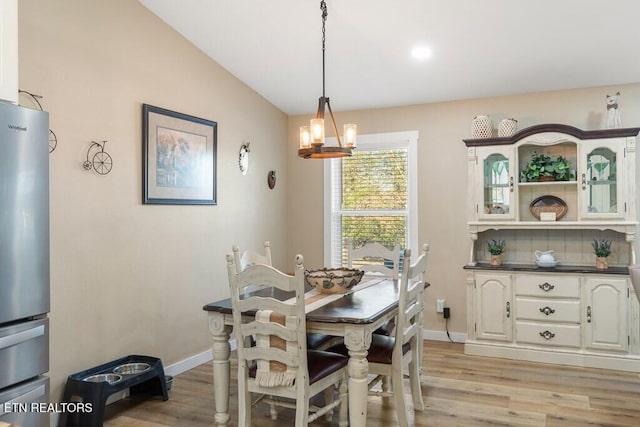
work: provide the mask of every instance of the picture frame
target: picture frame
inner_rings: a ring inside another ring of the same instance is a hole
[[[143,103],[143,204],[202,205],[217,205],[216,190],[217,122],[192,116]]]

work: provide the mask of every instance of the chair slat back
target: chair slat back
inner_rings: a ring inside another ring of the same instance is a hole
[[[234,325],[238,347],[239,378],[247,379],[249,361],[278,362],[287,366],[297,368],[296,381],[308,381],[307,369],[305,304],[304,299],[304,275],[303,256],[297,255],[294,275],[288,275],[270,266],[262,264],[249,264],[239,272],[235,263],[237,258],[229,253],[226,258],[232,302]],[[256,285],[263,287],[273,287],[293,294],[286,302],[269,296],[261,296],[255,293],[244,298],[245,291],[253,291]],[[275,338],[276,344],[263,346],[251,344],[251,337],[264,336],[272,344]]]
[[[424,302],[423,298],[429,246],[425,244],[420,255],[415,263],[411,265],[411,252],[408,248],[404,252],[404,266],[403,273],[400,280],[400,286],[398,320],[398,331],[395,344],[393,357],[402,358],[402,346],[410,341],[413,349],[422,344],[422,323],[424,307]]]
[[[394,280],[398,280],[399,272],[400,246],[396,244],[393,249],[389,249],[377,242],[365,244],[362,248],[353,248],[353,239],[349,238],[347,241],[347,264],[348,268],[357,268],[367,272],[379,273]]]
[[[270,241],[264,241],[264,254],[259,253],[251,250],[245,250],[241,255],[238,245],[233,245],[233,251],[235,263],[238,272],[239,272],[245,269],[247,265],[256,264],[272,265],[272,261],[270,245]]]

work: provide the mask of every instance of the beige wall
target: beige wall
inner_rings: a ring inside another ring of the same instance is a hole
[[[260,248],[263,240],[271,239],[275,264],[286,270],[294,253],[304,253],[307,266],[322,266],[323,240],[322,162],[296,158],[298,126],[310,116],[289,118],[217,65],[134,0],[60,0],[53,2],[20,0],[19,9],[20,88],[43,95],[42,105],[50,112],[51,126],[59,138],[58,148],[51,155],[51,355],[52,399],[58,398],[67,375],[123,355],[138,353],[159,356],[168,365],[210,348],[203,304],[228,295],[224,255],[235,241],[244,247]],[[461,140],[470,137],[471,119],[478,114],[490,114],[496,123],[505,116],[518,118],[520,127],[547,122],[567,123],[588,130],[604,126],[604,95],[620,89],[623,123],[627,126],[640,126],[640,84],[631,85],[341,113],[336,114],[339,122],[356,121],[362,134],[412,130],[419,130],[419,241],[431,243],[426,329],[444,331],[444,321],[434,315],[435,298],[446,298],[452,310],[450,331],[465,332],[465,282],[462,267],[467,260],[466,203],[466,148]],[[218,122],[218,207],[141,205],[141,103],[147,103]],[[105,140],[115,163],[112,173],[103,177],[83,170],[81,165],[91,140]],[[251,141],[250,173],[242,177],[237,168],[237,153],[242,142]],[[277,170],[278,185],[271,191],[266,186],[267,171]],[[335,107],[339,108],[339,94],[333,94]]]
[[[43,95],[42,104],[50,113],[50,126],[58,136],[58,147],[51,155],[51,357],[52,399],[58,399],[67,375],[128,354],[143,354],[161,357],[166,366],[210,348],[204,304],[229,296],[224,256],[234,242],[259,250],[264,239],[271,239],[275,263],[283,264],[286,254],[286,153],[287,117],[199,51],[135,0],[20,0],[19,9],[20,88]],[[141,135],[143,102],[218,122],[217,206],[173,206],[141,204]],[[107,149],[114,159],[113,171],[104,177],[84,170],[81,165],[91,140],[108,140]],[[243,141],[251,141],[251,161],[248,176],[239,174],[237,155]],[[270,191],[266,182],[268,170],[276,170],[280,184]]]
[[[425,326],[427,330],[445,332],[445,322],[435,311],[435,299],[445,298],[451,310],[450,331],[466,334],[466,280],[462,268],[468,260],[467,207],[467,150],[462,140],[471,137],[471,122],[475,115],[490,114],[495,127],[505,117],[515,117],[518,121],[519,129],[540,123],[564,123],[586,130],[604,128],[606,121],[605,95],[620,90],[623,126],[628,127],[640,127],[640,84],[562,91],[371,110],[337,113],[338,126],[346,122],[358,123],[359,134],[365,134],[414,130],[419,130],[418,165],[419,242],[430,242],[428,278],[432,285],[427,291]],[[304,253],[306,264],[321,266],[323,262],[323,170],[321,162],[301,159],[296,156],[298,127],[307,123],[310,116],[289,117],[289,207],[292,232],[289,237],[290,256],[294,253]],[[340,107],[340,94],[331,94],[336,109]]]

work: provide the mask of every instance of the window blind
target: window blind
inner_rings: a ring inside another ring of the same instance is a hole
[[[402,249],[407,246],[409,206],[408,178],[409,166],[409,147],[396,147],[377,149],[358,149],[353,156],[332,161],[331,197],[332,215],[331,225],[332,265],[346,265],[346,239],[353,238],[354,246],[359,247],[367,243],[377,242],[389,248],[393,248],[398,243]]]

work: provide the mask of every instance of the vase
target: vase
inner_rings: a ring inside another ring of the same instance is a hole
[[[492,137],[493,129],[493,125],[489,116],[487,115],[480,115],[475,117],[472,121],[472,138],[488,138]]]
[[[491,259],[490,264],[492,266],[500,266],[502,262],[502,260],[501,255],[491,255]]]
[[[517,128],[517,120],[512,118],[508,118],[503,120],[499,123],[498,130],[498,137],[507,137],[512,136],[515,132]]]
[[[608,269],[608,264],[607,257],[596,257],[596,269],[599,270],[604,270]]]

